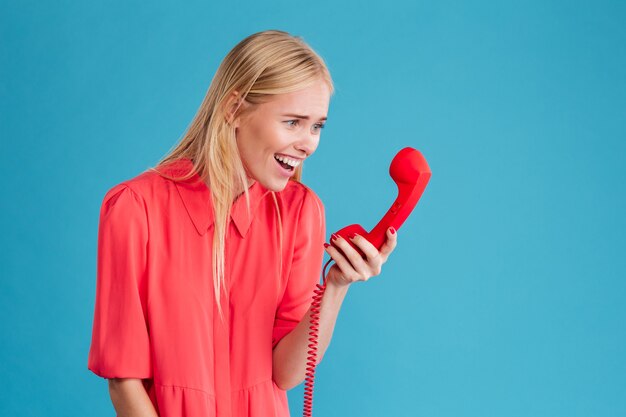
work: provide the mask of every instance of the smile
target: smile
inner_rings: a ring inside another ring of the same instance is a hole
[[[276,155],[274,155],[274,159],[284,168],[290,170],[292,170],[298,166],[302,162],[285,157]]]

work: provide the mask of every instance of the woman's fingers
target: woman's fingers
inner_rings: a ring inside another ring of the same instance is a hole
[[[332,235],[337,237],[331,241],[340,248],[341,252],[334,248],[338,253],[342,252],[342,258],[348,262],[349,269],[347,268],[340,266],[345,275],[345,278],[353,282],[354,281],[367,280],[369,277],[367,273],[368,266],[360,254],[342,237],[338,235]]]
[[[392,228],[388,228],[386,234],[387,238],[380,250],[381,258],[382,256],[383,263],[387,261],[388,257],[394,250],[397,244],[397,231]]]
[[[341,277],[337,278],[344,283],[349,284],[356,281],[367,281],[370,277],[380,275],[382,266],[386,261],[397,245],[397,232],[390,227],[387,231],[387,238],[380,251],[370,242],[365,238],[357,234],[350,239],[363,253],[366,257],[366,259],[342,237],[334,234],[332,242],[338,247],[331,245],[326,245],[326,250],[339,268]]]
[[[352,242],[366,255],[368,268],[371,276],[380,274],[383,262],[379,252],[375,246],[364,237],[357,234],[352,238]],[[357,252],[357,256],[361,257]]]
[[[339,235],[332,241],[337,247],[328,246],[327,251],[339,266],[343,273],[345,279],[351,282],[358,281],[366,281],[371,277],[380,274],[383,261],[379,251],[367,239],[362,236],[355,234],[351,239],[354,245],[360,249],[367,258],[363,259],[362,255],[344,239]]]
[[[348,285],[355,281],[349,278],[353,276],[354,270],[352,266],[349,262],[338,249],[331,245],[327,245],[325,249],[330,256],[335,261],[335,265],[332,265],[327,276],[328,281],[333,281],[338,284],[343,285]]]

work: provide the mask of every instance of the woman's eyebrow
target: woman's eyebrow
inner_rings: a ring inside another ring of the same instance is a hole
[[[305,115],[291,114],[283,114],[283,116],[300,118],[303,119],[308,120],[309,118],[310,117]],[[318,120],[327,120],[327,117],[323,117]]]

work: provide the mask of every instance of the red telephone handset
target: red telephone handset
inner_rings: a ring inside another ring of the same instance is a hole
[[[341,229],[335,233],[341,236],[365,258],[363,253],[349,238],[349,234],[356,233],[364,237],[373,244],[376,248],[380,249],[386,240],[386,230],[391,226],[397,231],[417,204],[431,176],[431,171],[425,159],[419,151],[410,147],[406,147],[397,153],[391,163],[389,171],[390,175],[398,186],[398,196],[388,211],[369,234],[364,228],[357,224],[352,224]],[[331,242],[337,249],[342,250],[336,246]]]
[[[388,211],[374,228],[368,233],[361,225],[353,224],[345,227],[334,233],[341,236],[365,259],[365,254],[348,238],[353,232],[364,237],[378,249],[381,249],[386,239],[386,231],[390,226],[398,230],[415,207],[423,192],[431,176],[431,171],[425,159],[419,151],[410,147],[405,147],[397,153],[391,163],[389,171],[390,175],[398,187],[398,196]],[[324,282],[317,285],[313,299],[311,311],[311,325],[309,335],[309,346],[305,387],[303,417],[312,417],[313,388],[315,369],[317,362],[317,336],[319,320],[319,310],[326,285],[326,275],[325,271],[332,258],[326,264],[322,273]],[[334,244],[331,239],[331,244],[340,251],[342,250]]]

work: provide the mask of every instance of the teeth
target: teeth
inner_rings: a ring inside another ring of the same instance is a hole
[[[289,158],[278,155],[274,155],[274,158],[291,166],[295,168],[296,167],[300,164],[301,161],[297,160],[293,160]]]

